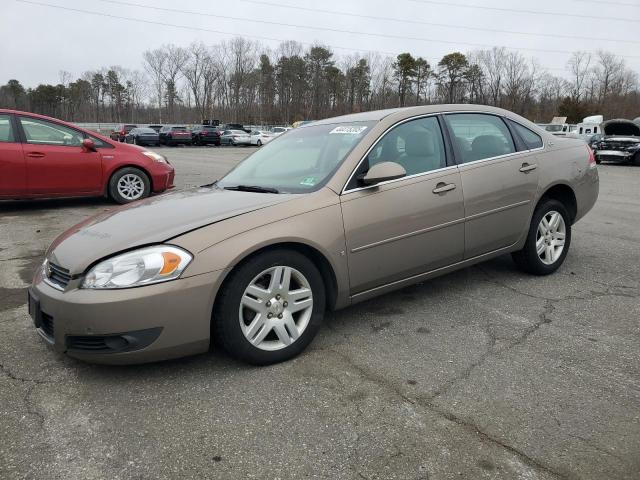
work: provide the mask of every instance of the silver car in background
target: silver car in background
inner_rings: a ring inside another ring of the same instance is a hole
[[[220,144],[223,145],[239,146],[244,145],[244,146],[251,145],[251,136],[246,132],[242,130],[225,130],[220,137]]]

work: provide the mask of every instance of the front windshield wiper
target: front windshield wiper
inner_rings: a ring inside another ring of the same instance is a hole
[[[269,187],[265,187],[249,185],[236,185],[238,186],[223,187],[227,190],[244,191],[248,192],[263,193],[271,193],[278,194],[279,190]]]

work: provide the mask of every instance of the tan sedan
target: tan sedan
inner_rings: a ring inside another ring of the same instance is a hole
[[[205,352],[215,340],[234,357],[256,364],[279,362],[299,353],[314,339],[327,309],[336,309],[510,252],[519,268],[536,275],[551,274],[563,263],[571,243],[571,227],[593,207],[598,195],[598,175],[592,152],[581,140],[555,138],[521,117],[501,109],[467,105],[445,105],[369,112],[324,120],[290,131],[257,151],[215,184],[137,202],[90,219],[68,230],[52,244],[30,290],[29,308],[39,334],[57,350],[83,360],[106,363],[146,362]]]

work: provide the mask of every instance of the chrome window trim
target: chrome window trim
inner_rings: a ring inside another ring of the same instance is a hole
[[[544,138],[540,135],[543,145],[537,148],[518,151],[494,157],[490,157],[465,163],[457,163],[454,165],[448,165],[442,168],[407,176],[401,178],[367,186],[350,189],[346,189],[361,164],[380,141],[389,131],[398,126],[409,121],[441,115],[460,114],[471,114],[490,115],[499,117],[503,119],[507,119],[516,123],[524,128],[531,129],[517,121],[505,115],[489,112],[482,112],[470,110],[463,110],[461,111],[447,111],[418,115],[404,119],[390,126],[381,134],[361,158],[347,180],[341,191],[340,195],[375,188],[379,186],[397,182],[451,169],[466,165],[470,165],[491,160],[496,160],[519,154],[539,151],[545,149],[547,145]],[[443,135],[443,141],[446,145],[446,141]],[[513,139],[515,148],[515,139],[511,138]],[[441,136],[443,133],[441,128]],[[512,137],[514,136],[509,132]]]

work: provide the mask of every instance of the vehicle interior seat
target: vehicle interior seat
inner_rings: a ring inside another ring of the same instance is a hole
[[[405,154],[399,159],[399,163],[404,167],[408,175],[412,175],[444,167],[444,158],[440,151],[436,151],[436,143],[433,133],[425,130],[410,133],[405,139]]]
[[[474,139],[471,145],[471,157],[470,161],[478,160],[502,155],[507,153],[507,150],[502,139],[498,136],[492,135],[480,135]]]

